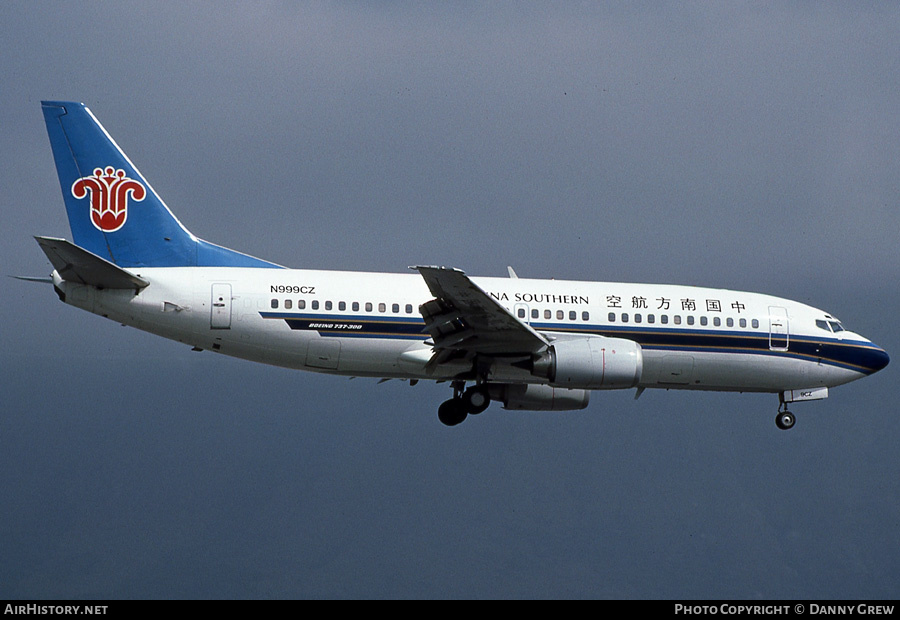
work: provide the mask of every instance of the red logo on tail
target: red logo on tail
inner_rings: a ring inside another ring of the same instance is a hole
[[[143,185],[137,181],[127,177],[125,171],[108,166],[104,169],[96,168],[92,176],[77,179],[73,184],[71,190],[72,195],[78,199],[84,199],[90,192],[91,198],[91,206],[90,211],[91,221],[97,229],[103,232],[115,232],[123,227],[127,218],[127,208],[129,193],[134,201],[142,201],[146,195],[146,191]]]

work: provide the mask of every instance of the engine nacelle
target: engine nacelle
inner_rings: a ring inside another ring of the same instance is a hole
[[[586,390],[555,387],[543,384],[494,384],[489,387],[490,399],[502,402],[505,409],[512,410],[553,411],[563,411],[584,409],[589,405],[590,393]]]
[[[538,376],[547,378],[553,386],[587,389],[621,389],[635,387],[641,379],[643,363],[641,345],[631,340],[598,336],[557,341],[534,364],[532,373]]]

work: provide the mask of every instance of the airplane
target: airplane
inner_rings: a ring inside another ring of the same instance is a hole
[[[792,300],[743,291],[677,285],[526,279],[509,267],[509,277],[470,277],[455,267],[415,265],[408,274],[292,269],[205,241],[189,233],[83,102],[43,101],[42,107],[73,239],[34,237],[54,268],[49,278],[23,278],[51,283],[62,302],[127,325],[204,350],[278,366],[343,376],[447,382],[454,395],[438,407],[438,419],[451,427],[499,402],[508,410],[566,411],[586,408],[593,390],[635,389],[636,399],[648,388],[772,393],[780,396],[775,425],[790,430],[797,421],[788,404],[827,398],[829,389],[875,373],[889,364],[889,354],[826,312]]]

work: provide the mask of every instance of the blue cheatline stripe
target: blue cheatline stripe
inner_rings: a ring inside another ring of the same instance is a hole
[[[643,328],[589,324],[575,326],[531,322],[535,329],[576,334],[626,338],[639,343],[645,350],[753,354],[796,359],[820,363],[868,374],[875,372],[885,366],[887,356],[883,350],[867,342],[793,336],[789,339],[789,350],[783,351],[770,349],[768,331],[761,331],[757,333],[693,329]],[[274,312],[260,312],[264,319],[283,319],[292,330],[315,331],[324,336],[426,340],[429,336],[424,329],[424,320],[412,317],[313,314]]]

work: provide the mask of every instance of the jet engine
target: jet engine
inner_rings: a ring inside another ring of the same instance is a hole
[[[546,352],[533,362],[532,374],[548,379],[552,386],[585,389],[622,389],[636,386],[641,379],[643,363],[642,350],[639,344],[631,340],[598,336],[556,341]]]

